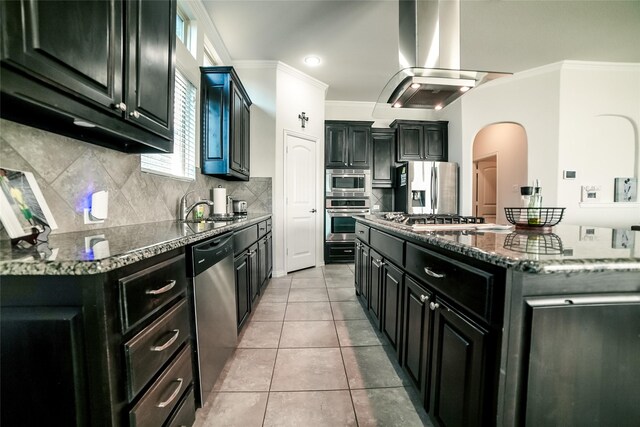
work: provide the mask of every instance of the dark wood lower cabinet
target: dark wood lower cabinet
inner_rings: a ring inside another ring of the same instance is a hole
[[[401,364],[410,379],[419,392],[426,410],[429,411],[429,377],[433,312],[429,307],[429,301],[433,298],[433,294],[421,286],[408,275],[405,279],[405,286],[403,296],[403,333],[401,357]]]
[[[369,270],[370,290],[368,301],[369,302],[368,307],[369,313],[378,328],[380,328],[381,315],[381,297],[382,281],[383,259],[381,255],[374,250],[370,250],[370,266]]]
[[[356,292],[365,307],[368,307],[368,302],[370,291],[370,248],[362,242],[358,241],[359,246],[356,249],[355,267],[356,285]]]
[[[400,351],[399,344],[401,337],[401,311],[402,307],[401,303],[404,275],[401,270],[389,262],[385,262],[382,272],[382,287],[381,291],[383,295],[382,329],[392,345],[399,354]]]
[[[249,290],[250,294],[251,304],[253,304],[259,294],[260,288],[259,260],[258,251],[258,244],[256,243],[251,246],[248,250],[249,278]]]
[[[88,412],[90,395],[85,385],[85,372],[83,351],[82,314],[81,307],[32,307],[10,308],[3,307],[1,311],[1,333],[3,345],[0,350],[2,379],[2,415],[0,424],[4,426],[33,426],[42,425],[45,414],[47,419],[54,420],[56,425],[81,426],[89,424]],[[37,381],[37,391],[32,385]]]
[[[250,288],[249,275],[250,268],[247,253],[242,253],[234,259],[235,280],[236,288],[236,300],[237,316],[238,330],[241,329],[249,315],[250,307],[249,286]]]
[[[462,426],[469,427],[485,425],[483,414],[483,402],[486,398],[483,394],[485,371],[485,348],[487,332],[472,323],[437,297],[430,305],[434,313],[433,350],[431,368],[430,415],[440,426]]]

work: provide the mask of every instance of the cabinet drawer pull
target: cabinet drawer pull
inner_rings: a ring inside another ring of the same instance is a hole
[[[440,274],[433,271],[430,268],[426,267],[425,266],[424,270],[426,274],[432,277],[437,278],[444,278],[445,276],[445,274]]]
[[[172,337],[163,344],[158,346],[153,346],[149,349],[152,351],[159,352],[164,350],[171,346],[177,339],[180,333],[179,329],[175,329],[170,332],[174,332],[173,333]]]
[[[358,233],[363,234],[364,234],[364,230],[358,230]]]
[[[420,301],[423,302],[425,302],[429,300],[429,296],[423,295],[420,296]]]
[[[176,280],[169,280],[166,285],[158,289],[151,290],[147,290],[146,293],[147,294],[156,296],[167,292],[173,288],[176,284]]]
[[[437,303],[431,302],[430,305],[431,310],[435,310],[439,308],[439,303]]]
[[[169,405],[178,395],[182,387],[183,382],[184,382],[183,378],[178,378],[174,381],[178,383],[178,384],[176,388],[172,393],[167,400],[158,403],[155,405],[159,408],[163,408]]]
[[[351,253],[354,251],[352,250],[344,250],[345,253]]]

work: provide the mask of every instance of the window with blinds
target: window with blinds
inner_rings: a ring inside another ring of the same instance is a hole
[[[181,73],[176,68],[175,83],[174,108],[174,152],[170,154],[141,154],[141,171],[149,172],[177,178],[195,180],[196,112],[196,87]]]

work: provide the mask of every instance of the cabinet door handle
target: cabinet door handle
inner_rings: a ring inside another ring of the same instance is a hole
[[[176,284],[176,280],[170,280],[166,285],[158,289],[151,290],[147,290],[146,293],[147,294],[155,296],[158,295],[165,293],[172,289]]]
[[[130,117],[132,117],[136,119],[138,119],[140,117],[140,113],[136,110],[132,111],[134,112],[129,113]]]
[[[426,274],[432,277],[437,278],[444,278],[445,276],[445,274],[440,274],[433,271],[428,267],[425,267],[424,270]]]
[[[430,308],[431,310],[435,310],[439,308],[439,303],[430,302],[432,303],[430,303]]]
[[[423,302],[425,302],[429,300],[429,296],[423,295],[420,296],[420,301]]]
[[[177,339],[180,333],[179,329],[174,329],[173,331],[172,329],[173,334],[170,339],[165,342],[164,344],[157,346],[151,346],[150,350],[155,352],[159,352],[163,351],[171,346]]]
[[[352,250],[346,250],[343,252],[347,253],[351,253],[354,251]]]
[[[127,105],[123,102],[119,102],[121,103],[114,104],[113,107],[115,109],[123,112],[127,110]]]
[[[363,234],[364,234],[364,230],[358,230],[358,233]]]
[[[178,378],[174,381],[178,383],[176,388],[172,393],[167,400],[158,403],[155,405],[159,408],[163,408],[169,405],[178,395],[182,387],[184,381],[183,378]]]
[[[315,213],[318,211],[314,208],[309,212],[311,213]]]

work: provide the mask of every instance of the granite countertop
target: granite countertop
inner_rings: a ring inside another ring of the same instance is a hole
[[[12,248],[9,240],[0,241],[0,275],[86,275],[104,273],[210,237],[246,227],[267,219],[272,214],[249,214],[246,218],[230,221],[206,223],[184,223],[176,221],[169,221],[99,229],[88,231],[50,235],[47,242],[27,248]]]
[[[617,229],[559,224],[546,233],[525,231],[515,229],[494,231],[482,230],[458,230],[414,231],[411,227],[384,220],[375,215],[357,216],[361,222],[439,247],[454,252],[496,265],[524,272],[541,274],[613,271],[627,271],[640,272],[640,232],[626,229]]]

